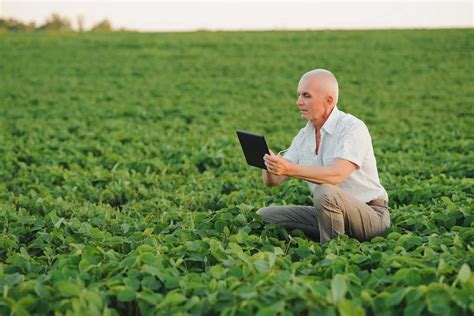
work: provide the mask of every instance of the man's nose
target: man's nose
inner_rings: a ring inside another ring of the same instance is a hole
[[[299,96],[296,101],[296,105],[298,106],[302,105],[302,100],[301,96]]]

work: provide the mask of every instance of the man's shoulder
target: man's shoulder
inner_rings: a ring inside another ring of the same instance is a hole
[[[341,114],[339,120],[339,124],[338,124],[341,130],[341,132],[346,133],[352,132],[360,130],[368,131],[368,129],[366,125],[362,120],[355,116],[349,113],[346,113],[341,111]]]

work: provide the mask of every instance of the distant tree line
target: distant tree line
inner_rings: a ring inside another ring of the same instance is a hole
[[[84,27],[84,16],[77,16],[77,29],[73,28],[71,20],[56,13],[53,13],[50,17],[46,19],[45,23],[38,26],[33,22],[25,23],[13,18],[0,18],[0,32],[22,32],[45,31],[53,31],[66,32],[77,31],[81,32],[85,31],[100,32],[108,32],[113,31],[112,25],[108,19],[104,19],[96,24],[87,31]]]

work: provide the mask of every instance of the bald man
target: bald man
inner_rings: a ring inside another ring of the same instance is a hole
[[[297,90],[298,97],[296,103],[302,118],[308,121],[305,127],[300,130],[283,156],[276,155],[271,151],[264,159],[267,170],[263,170],[262,178],[266,186],[276,186],[291,177],[306,180],[313,195],[313,206],[300,206],[292,205],[264,207],[258,210],[257,214],[261,215],[266,223],[277,224],[289,229],[300,229],[312,239],[324,243],[340,234],[346,234],[361,241],[365,241],[383,233],[390,225],[390,217],[388,209],[388,196],[379,179],[370,135],[365,123],[353,116],[337,109],[338,93],[338,84],[336,78],[329,70],[315,69],[304,74],[300,79]]]

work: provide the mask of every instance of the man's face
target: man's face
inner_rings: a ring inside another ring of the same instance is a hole
[[[314,123],[324,119],[328,108],[328,105],[325,100],[325,95],[318,88],[317,82],[314,79],[302,78],[298,85],[297,93],[298,97],[296,101],[296,104],[300,111],[301,117]]]

